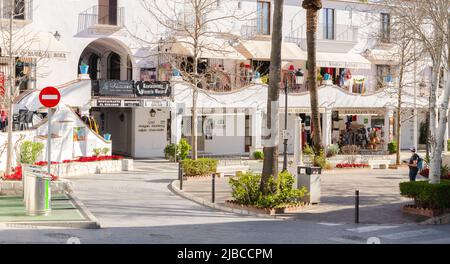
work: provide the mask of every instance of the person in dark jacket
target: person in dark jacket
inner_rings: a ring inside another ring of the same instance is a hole
[[[418,173],[419,172],[418,163],[420,158],[418,154],[416,153],[416,149],[413,147],[411,147],[410,150],[412,153],[412,155],[410,159],[409,160],[408,167],[409,165],[409,177],[410,181],[415,181]]]

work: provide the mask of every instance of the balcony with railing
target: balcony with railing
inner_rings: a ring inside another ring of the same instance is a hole
[[[21,22],[24,23],[29,23],[32,21],[33,17],[33,1],[31,0],[16,0],[14,1],[13,14],[13,18],[15,23]],[[0,17],[2,21],[9,20],[11,16],[11,12],[10,1],[2,1],[0,0]]]
[[[125,12],[124,7],[120,7],[106,6],[97,5],[90,8],[79,14],[79,33],[89,29],[100,30],[108,30],[115,31],[120,29],[124,27],[124,16]]]
[[[329,52],[347,52],[357,44],[359,35],[359,27],[352,25],[334,24],[336,25],[330,27],[323,23],[319,23],[317,33],[317,47],[318,51]],[[306,24],[302,24],[304,25],[292,30],[285,39],[286,42],[290,42],[295,43],[305,50],[307,49],[306,40]]]
[[[248,21],[241,26],[240,33],[241,38],[245,40],[270,40],[270,34],[267,33],[269,32],[264,32],[264,30],[261,25],[258,25],[258,23],[257,19],[249,19]]]

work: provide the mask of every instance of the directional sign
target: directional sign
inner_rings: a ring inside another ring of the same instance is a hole
[[[61,97],[60,93],[57,88],[51,87],[46,87],[40,92],[39,97],[40,103],[44,106],[48,108],[52,108],[58,105],[60,101]]]

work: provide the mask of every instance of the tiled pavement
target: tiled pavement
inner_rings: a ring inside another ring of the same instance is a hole
[[[325,171],[321,178],[322,184],[322,194],[321,203],[317,205],[311,205],[300,213],[281,215],[280,216],[292,219],[310,220],[319,222],[350,223],[354,222],[355,206],[355,199],[354,194],[356,189],[360,191],[360,222],[367,224],[394,224],[411,223],[423,221],[424,217],[419,217],[403,214],[401,209],[403,205],[412,202],[408,199],[400,196],[399,191],[399,183],[407,180],[407,168],[401,168],[397,170],[365,169],[336,169],[329,171]],[[183,182],[183,191],[193,194],[209,201],[211,200],[211,179],[205,180],[188,180]],[[229,186],[227,177],[216,179],[216,203],[223,204],[227,199],[232,199],[230,186]]]

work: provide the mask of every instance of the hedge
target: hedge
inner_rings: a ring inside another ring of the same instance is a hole
[[[200,158],[196,160],[189,159],[183,160],[182,163],[183,169],[186,176],[198,176],[209,175],[216,172],[217,168],[218,161],[214,159],[206,158]]]
[[[417,207],[425,208],[430,209],[446,209],[450,208],[450,180],[441,180],[440,184],[431,184],[426,181],[406,182],[400,183],[400,191],[401,195],[406,197],[413,198]]]

